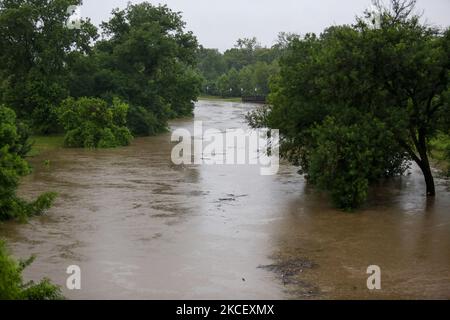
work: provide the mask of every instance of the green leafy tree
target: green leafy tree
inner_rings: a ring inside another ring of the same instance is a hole
[[[280,129],[283,136],[282,151],[284,156],[302,168],[310,180],[330,192],[340,207],[351,208],[356,207],[362,203],[367,193],[367,185],[386,176],[401,174],[411,159],[422,169],[429,197],[436,195],[429,159],[429,143],[441,126],[441,118],[450,111],[448,97],[450,57],[450,32],[436,29],[421,24],[418,16],[413,13],[414,1],[393,1],[390,9],[380,6],[376,12],[368,12],[352,26],[332,26],[319,36],[310,33],[303,38],[293,38],[280,62],[281,72],[273,81],[271,95],[272,107],[248,117],[254,125],[265,125]],[[326,188],[323,181],[329,181]]]
[[[394,0],[392,12],[381,8],[377,13],[379,22],[369,23],[374,14],[368,13],[365,20],[360,19],[355,29],[362,35],[363,54],[368,59],[365,63],[373,69],[370,75],[372,84],[378,87],[383,96],[378,98],[384,102],[374,106],[374,113],[386,122],[396,136],[399,144],[417,164],[421,169],[424,175],[427,187],[427,193],[430,197],[435,195],[435,187],[429,159],[429,142],[437,133],[439,119],[438,115],[442,112],[449,112],[449,101],[446,95],[449,85],[450,55],[450,30],[443,31],[420,24],[419,17],[412,14],[415,1],[405,2]]]
[[[123,10],[115,9],[110,20],[102,24],[103,38],[96,43],[92,53],[88,58],[82,57],[80,61],[89,60],[87,65],[92,66],[92,70],[80,63],[74,73],[73,97],[90,96],[100,98],[112,103],[113,97],[118,97],[127,102],[131,107],[129,126],[133,133],[139,135],[152,133],[165,130],[169,119],[182,116],[192,115],[195,101],[200,93],[202,79],[195,69],[197,58],[198,43],[192,32],[185,32],[185,24],[179,13],[172,12],[167,6],[154,6],[149,3],[146,2],[134,5],[130,4]],[[80,86],[85,76],[93,86]],[[155,126],[154,119],[158,120]],[[137,116],[142,117],[140,121]]]
[[[231,90],[230,92],[231,84],[229,78],[227,74],[224,74],[220,76],[217,81],[217,90],[219,95],[223,97],[227,97],[231,96]]]
[[[65,141],[65,146],[70,147],[99,148],[110,148],[129,145],[132,139],[132,135],[126,126],[127,116],[129,106],[118,99],[114,99],[110,107],[107,102],[97,98],[81,98],[76,100],[72,98],[67,98],[57,110],[59,120],[66,132]]]
[[[78,5],[82,2],[78,0],[61,0],[57,1],[41,0],[1,0],[0,6],[0,102],[14,109],[18,116],[31,122],[37,131],[44,133],[53,132],[58,129],[55,108],[69,94],[68,75],[70,56],[73,52],[86,53],[90,48],[90,42],[96,35],[96,29],[87,21],[83,23],[80,30],[66,28],[65,23],[69,16],[67,10],[70,5]]]
[[[254,72],[254,87],[256,90],[255,94],[262,95],[268,95],[270,92],[270,88],[269,86],[271,78],[277,74],[278,74],[278,65],[276,61],[270,64],[263,62],[258,62],[253,66]]]
[[[255,93],[255,75],[252,66],[247,66],[240,70],[239,75],[239,86],[242,90],[242,94],[246,96],[254,95]]]
[[[197,59],[197,67],[199,72],[203,79],[202,92],[208,95],[219,95],[217,87],[217,81],[219,77],[223,74],[227,72],[227,66],[223,54],[216,49],[208,49],[200,46]]]
[[[255,51],[261,48],[261,47],[256,38],[246,39],[238,39],[236,44],[234,48],[227,50],[224,54],[224,58],[228,66],[228,70],[233,69],[239,70],[246,66],[250,65],[256,62]]]
[[[314,143],[309,159],[308,179],[322,190],[329,191],[336,206],[345,210],[350,210],[363,204],[367,197],[370,184],[381,178],[401,174],[407,168],[402,156],[397,150],[394,136],[381,122],[370,118],[361,118],[351,124],[332,118],[326,118],[323,123],[312,130],[312,136]]]
[[[209,80],[213,80],[225,72],[227,68],[223,55],[216,49],[210,49],[200,46],[198,54],[198,63],[197,67],[205,78],[205,79]]]

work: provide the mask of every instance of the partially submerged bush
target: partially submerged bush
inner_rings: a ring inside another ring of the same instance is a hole
[[[322,190],[329,191],[335,204],[339,208],[349,211],[363,204],[367,197],[370,184],[381,178],[402,174],[407,167],[404,156],[398,154],[394,138],[385,130],[384,125],[374,119],[364,119],[352,125],[344,125],[332,118],[327,118],[322,125],[316,127],[312,132],[314,147],[309,157],[308,170],[308,179]]]
[[[0,241],[0,300],[58,300],[63,299],[60,288],[54,285],[47,279],[45,279],[36,284],[33,282],[24,283],[22,276],[23,270],[33,262],[34,258],[31,258],[26,261],[17,262],[10,256],[3,241]]]
[[[118,99],[113,100],[112,106],[110,106],[103,100],[96,98],[81,98],[76,100],[72,98],[67,98],[57,110],[59,121],[63,125],[66,132],[65,142],[65,146],[77,148],[111,148],[129,145],[132,139],[132,134],[126,126],[126,122],[129,106]]]
[[[23,220],[32,215],[42,214],[47,209],[51,206],[56,196],[54,193],[48,193],[41,195],[35,202],[28,202],[18,197],[16,193],[20,177],[29,173],[30,171],[28,164],[23,158],[23,154],[28,147],[23,135],[19,133],[17,129],[16,118],[14,111],[4,106],[0,106],[0,221],[4,220],[17,219]]]

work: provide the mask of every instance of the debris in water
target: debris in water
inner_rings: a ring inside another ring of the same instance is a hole
[[[290,291],[294,290],[298,295],[308,296],[315,296],[319,294],[319,289],[312,284],[305,281],[299,278],[301,274],[303,274],[305,269],[312,269],[318,266],[315,263],[307,259],[303,258],[289,258],[285,260],[280,257],[277,257],[278,262],[270,265],[261,265],[257,267],[260,269],[264,269],[273,272],[279,276],[284,286],[289,286]]]

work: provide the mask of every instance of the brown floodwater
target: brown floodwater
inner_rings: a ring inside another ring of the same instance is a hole
[[[448,180],[437,179],[438,197],[432,201],[426,199],[424,183],[419,171],[413,167],[409,175],[383,183],[373,188],[367,206],[356,213],[346,213],[333,209],[328,198],[308,186],[293,166],[282,164],[279,173],[273,176],[261,176],[257,166],[174,166],[171,161],[171,134],[167,133],[154,137],[136,139],[130,147],[108,150],[63,149],[44,153],[31,160],[35,172],[22,180],[21,195],[31,198],[45,191],[58,191],[59,197],[54,207],[44,216],[31,219],[27,225],[10,222],[0,225],[0,236],[6,239],[14,255],[21,259],[35,254],[38,258],[25,272],[26,280],[47,277],[63,287],[64,294],[71,299],[387,299],[450,298],[450,193]],[[195,119],[204,121],[204,127],[221,129],[245,127],[244,114],[255,106],[233,103],[200,101],[196,106]],[[66,270],[69,265],[80,265],[82,288],[78,291],[69,291],[65,287],[67,277]],[[366,270],[371,264],[381,267],[382,290],[369,291],[366,285],[367,277]],[[172,122],[172,128],[192,128],[194,118]]]

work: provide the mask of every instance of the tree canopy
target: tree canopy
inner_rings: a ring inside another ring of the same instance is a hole
[[[57,1],[41,0],[2,0],[0,4],[0,102],[14,109],[18,117],[27,119],[38,132],[47,133],[54,132],[58,125],[54,109],[59,103],[69,95],[68,86],[68,80],[69,63],[73,54],[87,54],[90,50],[90,42],[96,37],[96,29],[89,21],[85,21],[80,29],[69,29],[64,24],[70,16],[66,9],[71,5],[78,5],[82,1],[74,0],[61,0]]]
[[[92,55],[94,70],[86,70],[75,83],[79,82],[90,73],[94,84],[87,92],[79,92],[73,96],[88,96],[99,97],[111,102],[113,97],[119,97],[133,107],[141,107],[158,119],[161,127],[165,128],[167,120],[176,117],[190,115],[193,110],[193,103],[197,98],[200,88],[200,78],[195,71],[195,67],[198,44],[196,39],[191,32],[184,32],[185,24],[182,20],[180,14],[172,11],[166,6],[154,6],[148,3],[142,3],[137,5],[129,5],[125,10],[114,10],[112,17],[109,21],[102,24],[103,39],[95,44]]]
[[[14,110],[19,118],[29,123],[35,132],[47,134],[62,131],[64,126],[58,121],[57,108],[67,98],[93,97],[102,99],[111,104],[114,98],[119,98],[130,106],[128,114],[130,130],[136,135],[147,135],[166,130],[168,119],[192,114],[193,104],[200,92],[201,79],[196,70],[198,43],[192,32],[185,31],[185,24],[180,14],[172,11],[166,6],[155,6],[147,2],[134,5],[130,4],[123,10],[113,10],[111,18],[101,25],[101,39],[96,28],[87,19],[82,21],[79,28],[67,28],[66,23],[70,15],[68,6],[81,4],[80,0],[61,0],[57,1],[41,0],[2,0],[0,4],[0,102]]]
[[[442,120],[449,117],[449,102],[450,31],[437,29],[423,24],[413,10],[414,2],[392,0],[391,8],[377,6],[377,11],[367,12],[352,25],[330,27],[319,36],[309,34],[302,38],[296,38],[289,42],[287,53],[280,60],[280,74],[272,84],[271,107],[262,113],[250,115],[252,125],[267,125],[281,130],[283,137],[283,155],[300,166],[311,182],[331,193],[338,206],[348,209],[362,204],[367,195],[369,185],[383,178],[403,173],[409,161],[414,161],[422,169],[427,187],[427,195],[434,196],[435,190],[429,157],[429,142],[444,126]]]

